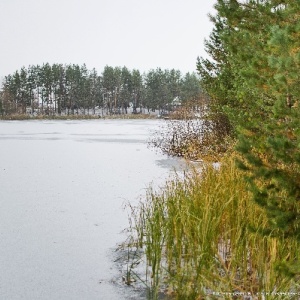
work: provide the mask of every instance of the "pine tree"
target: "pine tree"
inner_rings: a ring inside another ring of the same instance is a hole
[[[207,53],[212,59],[198,57],[197,62],[197,71],[201,78],[201,86],[209,95],[212,101],[217,103],[219,111],[232,100],[231,93],[233,88],[234,76],[232,69],[229,62],[228,55],[227,46],[225,42],[225,36],[230,34],[230,29],[225,19],[218,14],[215,16],[210,16],[210,20],[214,23],[214,27],[209,39],[205,41],[205,49]]]
[[[250,0],[246,1],[224,0],[218,0],[216,7],[218,14],[213,19],[215,27],[207,49],[213,59],[210,63],[203,60],[198,61],[198,69],[207,92],[217,100],[218,110],[226,112],[235,128],[238,136],[238,144],[237,149],[242,155],[239,165],[247,171],[247,176],[255,201],[264,208],[269,218],[269,229],[264,234],[282,235],[288,238],[300,239],[300,224],[299,220],[300,206],[300,154],[299,150],[300,140],[300,114],[298,104],[299,98],[300,78],[299,74],[300,52],[299,38],[300,30],[300,1]],[[229,79],[223,76],[228,69],[232,75]]]

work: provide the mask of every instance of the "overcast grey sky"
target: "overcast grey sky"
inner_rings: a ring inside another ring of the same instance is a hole
[[[143,72],[158,67],[169,69],[173,68],[181,70],[182,72],[195,71],[196,57],[205,55],[203,41],[209,36],[212,26],[207,15],[213,12],[213,5],[216,0],[0,0],[0,77],[10,74],[24,66],[47,63],[80,64],[86,63],[89,69],[96,68],[100,73],[105,65],[116,66],[126,66],[130,69],[138,69]]]

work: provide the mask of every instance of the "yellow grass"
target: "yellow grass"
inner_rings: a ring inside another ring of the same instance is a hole
[[[147,200],[140,205],[139,209],[135,210],[134,227],[138,232],[147,256],[148,263],[151,267],[152,287],[156,292],[164,288],[177,299],[233,299],[233,293],[240,293],[239,299],[243,299],[242,295],[250,294],[257,299],[263,299],[261,295],[266,295],[266,299],[281,299],[278,295],[267,295],[267,293],[282,292],[287,294],[297,288],[294,281],[276,271],[277,264],[286,261],[290,262],[299,258],[299,246],[298,241],[261,235],[260,230],[265,228],[268,221],[264,213],[252,200],[241,172],[236,168],[233,157],[225,157],[222,162],[220,169],[216,170],[212,166],[208,166],[200,173],[194,170],[182,179],[176,179],[167,183],[163,190],[158,193],[149,190]]]

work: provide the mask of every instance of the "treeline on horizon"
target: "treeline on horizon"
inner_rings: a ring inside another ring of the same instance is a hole
[[[85,65],[68,64],[68,65],[46,63],[42,65],[23,67],[12,74],[5,76],[0,91],[0,110],[2,115],[19,114],[64,114],[78,114],[78,109],[84,114],[95,114],[96,109],[102,109],[102,114],[119,114],[127,113],[130,105],[133,113],[149,112],[157,109],[162,112],[171,110],[174,105],[183,101],[197,99],[201,94],[199,78],[195,73],[187,73],[183,75],[179,70],[171,69],[162,70],[161,68],[153,69],[143,74],[137,69],[130,70],[126,67],[116,67],[106,66],[99,75],[95,68],[89,71]]]

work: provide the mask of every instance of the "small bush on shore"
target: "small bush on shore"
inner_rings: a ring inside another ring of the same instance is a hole
[[[172,156],[182,157],[190,160],[219,161],[227,151],[232,149],[233,139],[233,131],[228,118],[223,113],[212,112],[209,108],[210,103],[205,96],[184,103],[169,115],[165,123],[154,134],[149,144],[163,153]]]

